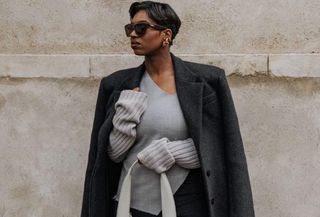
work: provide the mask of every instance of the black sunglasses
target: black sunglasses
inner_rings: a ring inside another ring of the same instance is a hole
[[[124,26],[126,35],[128,37],[130,37],[131,32],[134,30],[135,32],[139,37],[145,34],[146,30],[149,28],[153,28],[159,30],[163,30],[168,28],[160,25],[154,25],[147,23],[139,23],[135,24],[129,23]]]

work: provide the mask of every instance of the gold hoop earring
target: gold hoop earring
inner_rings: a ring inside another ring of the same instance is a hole
[[[163,42],[162,47],[164,47],[168,45],[169,43],[169,39],[167,37]]]

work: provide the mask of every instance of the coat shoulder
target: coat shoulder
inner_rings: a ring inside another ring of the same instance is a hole
[[[109,88],[113,89],[119,86],[119,85],[123,80],[129,76],[132,71],[136,70],[137,67],[133,67],[129,68],[118,70],[106,76],[102,77],[101,82],[102,85],[106,88],[111,89]]]
[[[188,68],[198,76],[205,80],[206,81],[211,81],[216,80],[220,77],[224,75],[225,75],[225,73],[224,69],[220,67],[215,65],[211,65],[207,64],[194,62],[188,61],[184,61],[184,62]]]

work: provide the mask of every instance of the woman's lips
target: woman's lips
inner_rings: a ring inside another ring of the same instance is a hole
[[[131,43],[131,47],[134,48],[138,47],[139,46],[141,45],[138,43]]]

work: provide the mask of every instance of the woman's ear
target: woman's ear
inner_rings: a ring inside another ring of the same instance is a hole
[[[161,35],[163,35],[163,39],[169,38],[169,41],[173,40],[172,39],[172,30],[170,29],[166,29],[162,31]]]
[[[169,43],[172,39],[172,30],[170,29],[166,29],[168,30],[164,30],[166,31],[166,35],[169,39]]]

